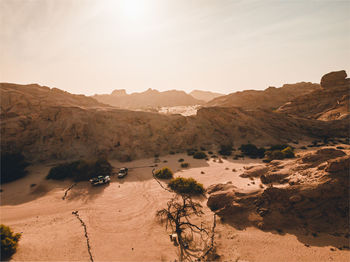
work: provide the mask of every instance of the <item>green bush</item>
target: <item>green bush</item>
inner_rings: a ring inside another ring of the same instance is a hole
[[[265,149],[263,148],[259,148],[253,144],[242,144],[240,148],[239,149],[241,150],[242,154],[250,157],[255,158],[260,157],[258,158],[263,158],[265,154]]]
[[[97,159],[99,160],[88,161],[84,160],[80,160],[72,162],[60,164],[50,169],[49,173],[46,177],[46,179],[52,179],[56,180],[71,179],[77,182],[91,179],[93,177],[110,175],[112,171],[112,167],[109,162],[105,159]]]
[[[181,167],[184,168],[185,168],[189,167],[189,163],[181,163]]]
[[[200,152],[195,152],[193,156],[193,158],[198,159],[203,159],[207,158],[207,155],[202,151],[198,151]]]
[[[177,161],[180,162],[184,162],[184,160],[185,159],[181,158]]]
[[[221,155],[225,156],[229,156],[233,153],[232,152],[233,149],[231,145],[221,145],[220,149],[218,153]]]
[[[155,173],[155,177],[159,179],[169,179],[173,178],[173,172],[167,167],[165,167],[161,169],[156,171]]]
[[[0,255],[1,261],[8,260],[16,251],[18,244],[19,239],[21,238],[21,234],[19,233],[14,233],[9,227],[2,224],[0,225],[1,245],[1,251]]]
[[[275,160],[282,160],[286,158],[293,158],[295,157],[294,152],[292,148],[288,146],[288,147],[285,148],[281,150],[275,149],[277,150],[270,151],[270,150],[265,152],[267,153],[265,154],[266,158],[268,161]]]
[[[281,152],[283,153],[285,159],[286,158],[294,158],[295,156],[292,148],[288,146],[289,147],[284,148]]]
[[[29,165],[25,160],[23,155],[19,153],[15,154],[5,154],[1,155],[1,173],[0,180],[1,184],[13,181],[20,178],[25,176],[27,174],[26,167]]]
[[[291,147],[287,144],[277,144],[279,145],[275,145],[269,146],[271,147],[267,150],[271,151],[278,150],[282,151],[284,149],[288,147]]]
[[[170,181],[168,186],[174,191],[180,194],[197,195],[204,194],[205,190],[202,184],[197,182],[195,179],[191,178],[176,177],[178,178],[174,178]]]

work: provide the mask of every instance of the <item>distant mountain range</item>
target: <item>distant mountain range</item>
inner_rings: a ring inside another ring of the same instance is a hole
[[[143,109],[163,107],[178,106],[185,106],[200,105],[205,103],[206,101],[197,99],[183,91],[172,90],[161,92],[157,90],[153,89],[149,89],[143,92],[137,93],[127,94],[125,90],[121,89],[122,90],[115,90],[110,94],[94,95],[93,98],[102,103],[125,109]]]
[[[194,90],[188,94],[190,94],[192,96],[196,99],[201,100],[207,102],[208,102],[213,99],[225,95],[223,94],[207,91],[198,90]]]

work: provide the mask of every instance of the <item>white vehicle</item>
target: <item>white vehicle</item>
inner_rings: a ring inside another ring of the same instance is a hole
[[[109,183],[110,181],[110,177],[108,176],[100,176],[90,179],[91,184],[94,186],[105,184]]]
[[[128,168],[124,168],[126,167],[122,168],[121,168],[118,173],[118,178],[124,178],[128,173]]]

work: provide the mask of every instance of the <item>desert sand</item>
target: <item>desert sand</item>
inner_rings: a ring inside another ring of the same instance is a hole
[[[31,166],[29,175],[17,181],[3,185],[1,195],[1,223],[8,225],[16,232],[22,232],[19,248],[12,258],[13,261],[88,261],[89,257],[84,231],[79,221],[71,212],[78,211],[81,218],[86,224],[92,255],[95,261],[174,261],[177,257],[177,247],[173,246],[169,239],[169,231],[156,220],[155,212],[164,206],[173,194],[163,190],[152,177],[152,165],[155,165],[154,157],[125,163],[110,161],[116,170],[123,166],[130,168],[129,175],[123,179],[113,177],[109,185],[93,187],[87,182],[80,182],[68,192],[66,200],[62,200],[65,190],[73,183],[69,181],[60,182],[44,180],[53,163]],[[324,234],[320,234],[317,238],[297,232],[293,233],[264,232],[254,227],[235,227],[218,219],[216,231],[217,252],[223,261],[349,261],[350,254],[349,250],[340,250],[336,248],[348,244],[348,239]],[[220,163],[216,160],[196,160],[184,154],[161,156],[157,168],[168,166],[175,172],[175,176],[193,177],[207,187],[213,184],[230,182],[241,190],[252,191],[259,189],[260,181],[238,176],[244,172],[244,167],[261,164],[261,160],[246,159],[242,160],[224,160]],[[204,220],[211,224],[213,214],[206,205],[207,198],[200,198],[205,211]],[[189,168],[181,169],[178,159],[183,158],[190,164]]]

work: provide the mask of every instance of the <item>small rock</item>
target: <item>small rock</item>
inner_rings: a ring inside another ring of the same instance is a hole
[[[303,198],[299,195],[294,195],[290,197],[289,200],[290,202],[295,203],[300,202],[302,199]]]

